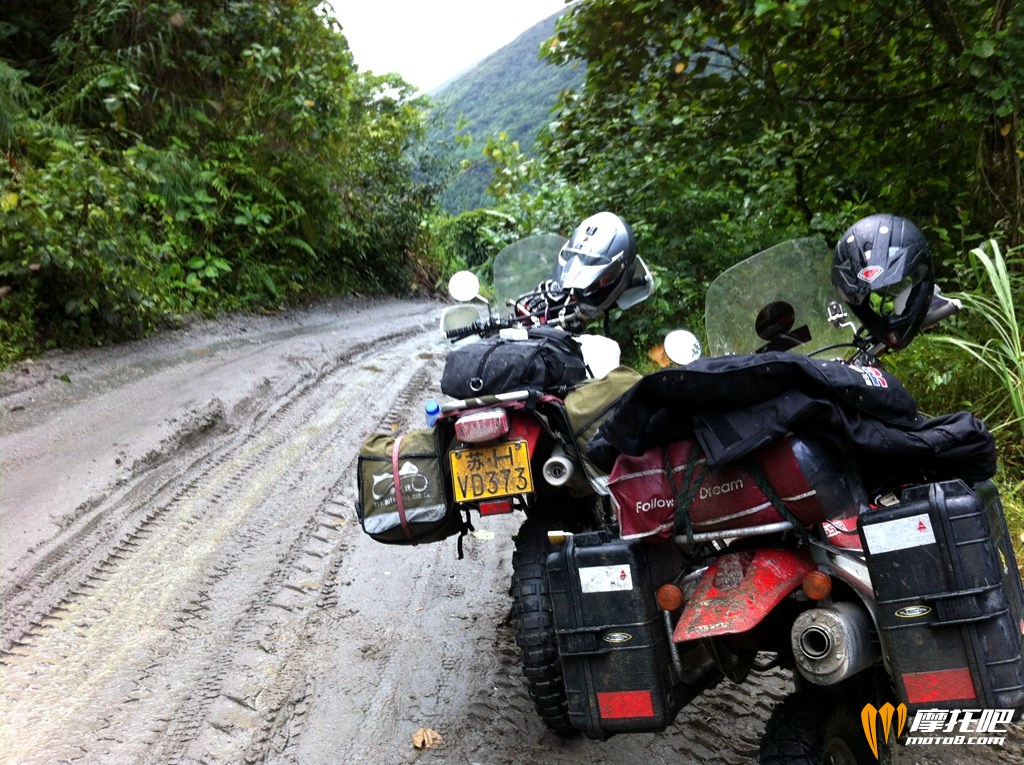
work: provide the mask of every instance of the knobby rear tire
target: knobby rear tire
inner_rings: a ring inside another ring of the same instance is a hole
[[[565,685],[555,632],[551,600],[546,573],[546,560],[551,548],[547,538],[548,525],[528,519],[517,533],[512,560],[512,619],[527,687],[537,712],[546,726],[561,737],[579,733],[570,723]]]
[[[878,757],[870,750],[860,718],[860,694],[856,704],[852,699],[815,689],[805,689],[789,695],[773,711],[766,725],[758,760],[761,765],[860,765],[864,763],[879,763],[883,765],[894,765],[899,762],[899,747],[894,738],[887,742],[877,742]]]

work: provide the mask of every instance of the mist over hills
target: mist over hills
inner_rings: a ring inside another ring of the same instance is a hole
[[[460,172],[441,194],[441,202],[445,209],[454,214],[489,205],[485,190],[491,179],[491,167],[481,154],[488,137],[503,131],[525,151],[530,149],[540,133],[550,122],[551,112],[562,89],[577,88],[585,78],[583,65],[558,67],[539,59],[540,46],[554,36],[556,22],[565,11],[560,11],[530,28],[512,42],[430,93],[436,104],[435,123],[430,132],[431,143],[447,147],[455,167],[464,159],[470,163],[470,169]],[[461,132],[473,137],[470,145],[456,144],[460,116],[465,122]]]

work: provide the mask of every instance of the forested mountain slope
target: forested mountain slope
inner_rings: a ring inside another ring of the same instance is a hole
[[[527,150],[550,120],[550,113],[562,89],[575,87],[582,83],[585,74],[582,66],[556,66],[539,58],[539,50],[554,34],[555,24],[562,13],[557,13],[535,25],[510,43],[441,87],[432,95],[437,104],[437,114],[431,137],[433,142],[450,146],[450,158],[457,165],[465,159],[471,167],[457,174],[442,195],[442,203],[450,212],[457,213],[488,204],[485,191],[491,177],[491,169],[482,154],[487,137],[503,131]],[[473,141],[455,143],[459,133],[471,136]]]

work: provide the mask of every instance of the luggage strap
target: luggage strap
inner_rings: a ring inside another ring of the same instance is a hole
[[[680,484],[676,486],[673,477],[673,469],[668,445],[663,445],[663,463],[669,487],[672,491],[676,504],[676,516],[672,532],[674,536],[679,536],[685,531],[688,544],[693,544],[693,527],[688,513],[704,477],[706,462],[702,468],[699,463],[703,453],[698,443],[695,441]],[[809,540],[809,534],[803,523],[792,513],[772,486],[760,464],[753,457],[749,462],[749,471],[758,487],[781,517],[791,524],[805,542]]]
[[[674,536],[678,536],[685,530],[688,545],[693,543],[693,527],[689,515],[689,511],[704,477],[705,468],[699,465],[702,451],[695,441],[680,484],[677,488],[673,479],[673,468],[670,456],[669,444],[663,445],[663,463],[668,483],[676,502],[676,516],[672,532]]]
[[[464,539],[467,535],[475,530],[471,522],[471,517],[468,507],[465,511],[465,520],[463,521],[460,514],[460,518],[461,526],[457,542],[457,556],[460,561],[464,559]]]
[[[769,501],[777,512],[797,530],[804,542],[809,541],[809,535],[804,525],[786,506],[782,499],[771,485],[760,464],[753,457],[749,462],[749,470],[760,490]]]
[[[398,513],[400,522],[403,532],[408,540],[413,540],[413,535],[408,523],[398,466],[401,444],[405,437],[402,433],[396,439],[393,446],[392,455],[392,476],[394,483]]]

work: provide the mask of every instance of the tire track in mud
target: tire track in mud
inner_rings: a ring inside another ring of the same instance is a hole
[[[315,726],[329,726],[337,744],[333,754],[339,762],[405,762],[417,759],[409,738],[420,726],[435,729],[462,751],[488,725],[509,709],[503,695],[494,693],[501,677],[501,665],[495,662],[497,626],[508,611],[507,583],[510,572],[510,537],[519,520],[502,518],[495,539],[467,537],[465,561],[456,560],[454,541],[416,548],[382,548],[369,540],[355,539],[338,575],[351,603],[360,603],[358,633],[347,632],[324,647],[324,655],[333,666],[351,668],[318,678],[315,689],[321,703],[314,712]],[[298,749],[294,763],[315,760],[309,749]],[[518,728],[520,716],[505,724]]]
[[[397,333],[359,344],[349,349],[330,365],[302,378],[285,391],[259,404],[239,403],[232,414],[225,413],[222,403],[215,398],[202,407],[192,411],[163,451],[145,456],[134,465],[132,478],[119,480],[104,496],[94,497],[81,505],[74,516],[63,521],[61,533],[29,552],[33,561],[29,570],[0,592],[0,623],[4,624],[3,649],[10,648],[9,641],[19,641],[19,628],[23,631],[37,626],[45,607],[61,597],[50,592],[67,586],[69,580],[86,581],[93,570],[103,565],[105,555],[116,556],[137,545],[136,539],[176,497],[201,480],[243,445],[231,439],[213,439],[231,429],[255,433],[267,428],[276,412],[284,412],[327,378],[383,344],[404,337],[406,333]],[[237,420],[240,410],[253,409],[246,422],[228,424],[228,419]],[[126,524],[130,528],[111,550],[110,542]],[[140,508],[157,508],[138,519]],[[194,475],[189,484],[182,485],[183,476]],[[181,460],[188,460],[188,466],[181,468]]]
[[[207,731],[227,731],[233,762],[239,730],[261,750],[260,731],[280,739],[281,715],[298,720],[304,697],[301,682],[290,682],[284,668],[301,649],[302,621],[326,592],[330,604],[334,588],[324,587],[340,562],[339,532],[352,524],[320,487],[304,486],[306,472],[351,481],[354,458],[350,445],[387,414],[395,390],[411,399],[406,387],[433,355],[408,363],[424,345],[424,334],[400,333],[400,341],[381,352],[379,339],[350,350],[330,368],[300,381],[237,432],[204,445],[181,477],[154,481],[156,489],[130,491],[97,505],[82,533],[64,537],[20,584],[20,603],[6,604],[5,627],[18,630],[3,658],[3,703],[9,711],[0,736],[0,749],[19,762],[53,761],[53,742],[74,729],[82,734],[66,744],[66,757],[161,762],[192,761],[190,747],[198,743],[202,752],[216,752]],[[103,532],[121,507],[126,518],[141,506],[151,508],[111,549],[102,550]],[[233,678],[234,689],[220,687],[233,661],[260,673],[258,688]],[[38,609],[38,603],[77,582],[51,609]],[[333,461],[333,470],[307,464],[318,459]],[[174,665],[173,673],[151,671],[153,667]],[[232,594],[251,587],[241,603]]]

